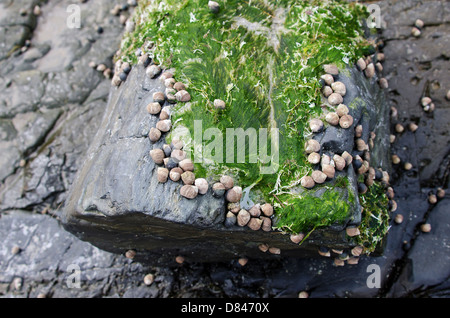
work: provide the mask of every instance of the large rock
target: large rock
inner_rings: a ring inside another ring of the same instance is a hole
[[[181,182],[159,183],[156,176],[157,167],[148,152],[167,143],[165,134],[157,143],[151,143],[148,136],[151,127],[156,127],[157,117],[149,115],[146,110],[147,103],[153,102],[153,93],[166,90],[159,78],[148,78],[143,64],[134,66],[120,87],[112,87],[103,121],[98,125],[98,130],[66,201],[63,223],[66,229],[97,246],[109,251],[121,253],[129,249],[137,250],[137,256],[163,262],[180,254],[189,260],[205,261],[224,260],[243,255],[251,257],[277,257],[268,252],[264,253],[257,248],[261,243],[281,249],[283,255],[309,256],[316,255],[320,245],[341,249],[352,247],[355,243],[349,240],[345,230],[347,226],[357,226],[361,221],[361,207],[358,200],[357,176],[352,166],[337,174],[349,180],[349,186],[340,190],[344,201],[352,195],[355,199],[345,221],[327,228],[317,228],[301,246],[291,242],[289,235],[284,235],[279,231],[253,231],[246,227],[225,227],[224,222],[227,211],[225,199],[213,197],[211,188],[206,193],[190,200],[180,196]],[[354,128],[358,123],[364,126],[364,140],[368,142],[369,132],[376,132],[375,149],[371,158],[371,166],[385,170],[389,169],[388,158],[388,108],[377,82],[377,76],[368,79],[352,65],[335,77],[348,87],[344,101],[349,107],[355,122],[351,129],[329,127],[322,133],[314,137],[323,144],[323,154],[341,153],[345,151],[352,153],[354,146]],[[258,120],[272,123],[272,112],[284,112],[285,102],[273,106],[263,104]],[[274,38],[281,35],[276,24],[272,33],[262,25],[260,31],[270,37],[269,46],[277,55],[278,45]],[[272,78],[276,71],[273,59],[265,66],[270,86],[274,84]],[[250,29],[255,26],[246,21],[236,20],[241,27]],[[283,23],[281,11],[275,9],[279,24]],[[249,208],[245,190],[241,205]],[[247,114],[241,113],[244,125],[251,117]],[[320,197],[327,188],[323,188],[315,193]],[[190,91],[195,105],[195,91]],[[277,223],[277,215],[272,221]],[[189,103],[185,111],[189,111]],[[334,187],[333,181],[329,184]]]

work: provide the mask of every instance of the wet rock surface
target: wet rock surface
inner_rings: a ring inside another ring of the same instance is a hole
[[[83,158],[103,116],[110,88],[110,80],[87,65],[92,61],[112,66],[111,58],[118,46],[123,30],[118,17],[109,14],[115,4],[107,1],[90,1],[80,4],[81,10],[95,10],[96,15],[82,15],[83,27],[69,37],[65,27],[53,31],[51,40],[46,40],[49,25],[61,16],[71,1],[50,1],[46,3],[37,1],[8,1],[0,3],[0,37],[3,45],[0,49],[0,133],[1,137],[0,194],[0,232],[3,239],[0,249],[0,296],[5,297],[226,297],[296,297],[300,291],[307,290],[311,297],[449,297],[448,194],[434,205],[427,201],[429,192],[436,192],[437,187],[448,189],[449,177],[448,101],[445,97],[450,85],[448,67],[450,6],[444,1],[379,3],[385,23],[381,32],[386,57],[383,74],[389,81],[388,99],[399,113],[391,122],[391,133],[397,136],[391,150],[405,162],[412,162],[413,168],[406,172],[401,164],[392,168],[391,183],[395,189],[398,208],[392,215],[403,214],[404,220],[400,225],[393,222],[385,244],[383,256],[362,256],[357,265],[334,266],[333,259],[338,255],[331,252],[332,258],[295,259],[283,257],[283,252],[263,262],[250,259],[244,267],[235,258],[228,262],[200,264],[193,259],[177,265],[173,254],[173,266],[149,266],[121,255],[106,252],[76,238],[61,227],[58,219],[76,172],[84,163]],[[368,288],[366,281],[369,274],[366,269],[372,264],[379,265],[381,272],[381,288]],[[81,288],[68,288],[71,264],[79,265],[81,272]],[[419,100],[426,95],[433,99],[436,107],[433,113],[424,113]],[[394,124],[401,123],[406,127],[412,121],[420,127],[413,133],[407,129],[401,134],[395,133]],[[19,15],[21,7],[32,9],[38,3],[42,8],[42,16]],[[418,38],[411,36],[411,28],[418,17],[426,23]],[[150,286],[144,285],[144,276],[150,273],[155,274],[155,281]],[[420,224],[431,223],[431,232],[420,232]],[[22,54],[20,49],[28,38],[32,46]],[[97,25],[103,25],[103,34],[97,33]],[[17,254],[11,253],[15,245],[21,249]],[[70,54],[64,53],[65,48],[70,48]]]

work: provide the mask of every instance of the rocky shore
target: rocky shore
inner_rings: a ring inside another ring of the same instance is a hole
[[[392,219],[382,257],[362,256],[358,265],[337,266],[327,258],[301,259],[280,257],[265,262],[237,259],[218,263],[202,264],[173,257],[173,266],[148,266],[124,255],[110,254],[76,238],[62,229],[58,221],[69,189],[76,173],[83,165],[83,157],[92,141],[105,110],[111,83],[108,70],[114,67],[112,60],[126,26],[126,17],[134,6],[118,6],[107,1],[81,1],[82,29],[54,28],[65,23],[66,9],[70,1],[26,2],[8,1],[1,3],[0,21],[2,44],[0,51],[1,78],[0,111],[1,150],[0,231],[5,239],[0,248],[0,296],[5,297],[242,297],[297,297],[303,290],[311,297],[391,297],[422,296],[447,297],[449,288],[448,217],[448,196],[438,189],[448,189],[448,93],[450,80],[448,76],[448,24],[450,13],[448,3],[442,1],[389,3],[379,2],[384,22],[381,35],[385,57],[381,73],[390,83],[379,82],[387,91],[391,107],[391,152],[399,157],[390,178],[396,197],[395,223]],[[368,275],[366,270],[371,263],[381,267],[381,288],[368,288],[366,282]],[[68,268],[73,263],[81,268],[81,289],[67,288]],[[411,31],[420,17],[423,23],[418,34]]]

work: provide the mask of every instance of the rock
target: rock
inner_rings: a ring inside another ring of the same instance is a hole
[[[309,155],[307,159],[309,163],[314,164],[318,164],[320,162],[321,158],[320,154],[316,152],[314,152],[310,154]]]
[[[307,189],[311,189],[315,186],[315,182],[313,178],[309,176],[305,176],[301,178],[301,183],[302,187],[306,188]]]
[[[186,90],[186,88],[185,84],[184,84],[181,82],[176,82],[173,87],[177,92],[180,91]]]
[[[161,120],[157,122],[156,127],[158,129],[162,132],[166,132],[170,131],[170,130],[172,126],[171,120]]]
[[[263,222],[261,219],[252,217],[247,224],[248,227],[253,230],[256,231],[260,230]]]
[[[336,108],[336,112],[339,117],[341,117],[345,115],[348,115],[349,114],[349,110],[347,106],[343,104],[339,104]]]
[[[171,113],[170,108],[169,106],[165,106],[161,111],[160,116],[160,120],[166,120],[170,119],[170,115]]]
[[[326,75],[322,75],[321,78],[325,83],[327,85],[331,87],[331,86],[334,82],[334,78],[333,76],[329,74],[324,74]]]
[[[312,172],[311,176],[315,183],[320,184],[324,183],[326,181],[327,177],[328,176],[324,173],[320,171],[317,170]]]
[[[266,232],[268,232],[272,231],[272,221],[269,217],[265,217],[261,216],[260,218],[262,221],[261,229]]]
[[[324,97],[328,98],[332,93],[333,95],[333,91],[331,87],[329,86],[324,86],[322,89],[322,93],[324,96]]]
[[[178,149],[173,149],[171,153],[171,158],[173,158],[177,161],[180,162],[186,159],[186,155],[187,155],[185,151]]]
[[[190,185],[183,185],[180,190],[180,194],[184,197],[188,199],[193,199],[197,197],[198,193],[198,189],[196,186]]]
[[[343,115],[339,120],[339,124],[341,128],[346,129],[350,128],[353,124],[354,121],[352,116],[347,114],[345,115]]]
[[[255,204],[253,207],[248,210],[248,211],[252,217],[258,218],[261,214],[261,208],[260,204]]]
[[[335,175],[335,169],[332,165],[326,164],[322,166],[322,171],[328,178],[333,179]]]
[[[164,105],[165,100],[165,96],[163,92],[155,92],[153,95],[153,101],[162,105],[163,103]]]
[[[319,142],[313,139],[309,139],[305,144],[305,152],[309,154],[313,153],[314,152],[319,152],[320,150],[320,146]]]

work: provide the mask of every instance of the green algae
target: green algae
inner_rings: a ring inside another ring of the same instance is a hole
[[[375,182],[371,187],[368,187],[367,193],[359,195],[360,202],[363,209],[362,216],[362,221],[359,227],[360,233],[356,238],[355,236],[356,243],[364,248],[364,253],[369,254],[375,251],[379,247],[383,240],[389,229],[389,222],[390,218],[389,214],[388,205],[389,200],[387,197],[384,185],[379,182]]]
[[[219,14],[210,13],[206,1],[192,0],[177,1],[168,0],[164,1],[140,1],[135,16],[136,30],[124,37],[119,58],[132,63],[138,62],[135,52],[139,47],[165,68],[175,69],[175,79],[187,84],[192,98],[188,110],[182,105],[174,106],[172,118],[175,132],[180,127],[187,127],[192,138],[195,119],[202,121],[202,134],[210,127],[218,128],[224,135],[227,128],[279,130],[279,142],[275,143],[269,138],[267,153],[279,152],[279,165],[275,174],[261,174],[262,162],[250,163],[251,155],[246,152],[244,162],[238,162],[236,144],[232,148],[236,154],[231,162],[212,160],[195,163],[196,177],[216,178],[222,174],[232,174],[243,188],[251,186],[265,197],[260,199],[273,203],[276,197],[284,206],[276,209],[278,228],[289,228],[292,232],[304,231],[312,227],[324,226],[343,221],[348,213],[349,204],[342,201],[342,194],[332,184],[319,200],[311,194],[301,195],[292,190],[299,186],[301,177],[312,172],[312,167],[307,161],[303,150],[305,141],[310,135],[306,124],[311,117],[321,115],[321,85],[319,80],[324,64],[336,64],[341,70],[367,52],[368,44],[363,35],[361,20],[367,17],[366,9],[358,4],[336,1],[253,1],[223,1]],[[187,140],[187,147],[194,153],[197,148],[205,149],[213,143],[215,139],[196,142],[191,138]],[[215,99],[223,99],[227,106],[225,110],[217,110],[212,106]],[[249,141],[245,140],[246,150],[250,147]],[[225,148],[221,154],[225,158]]]

